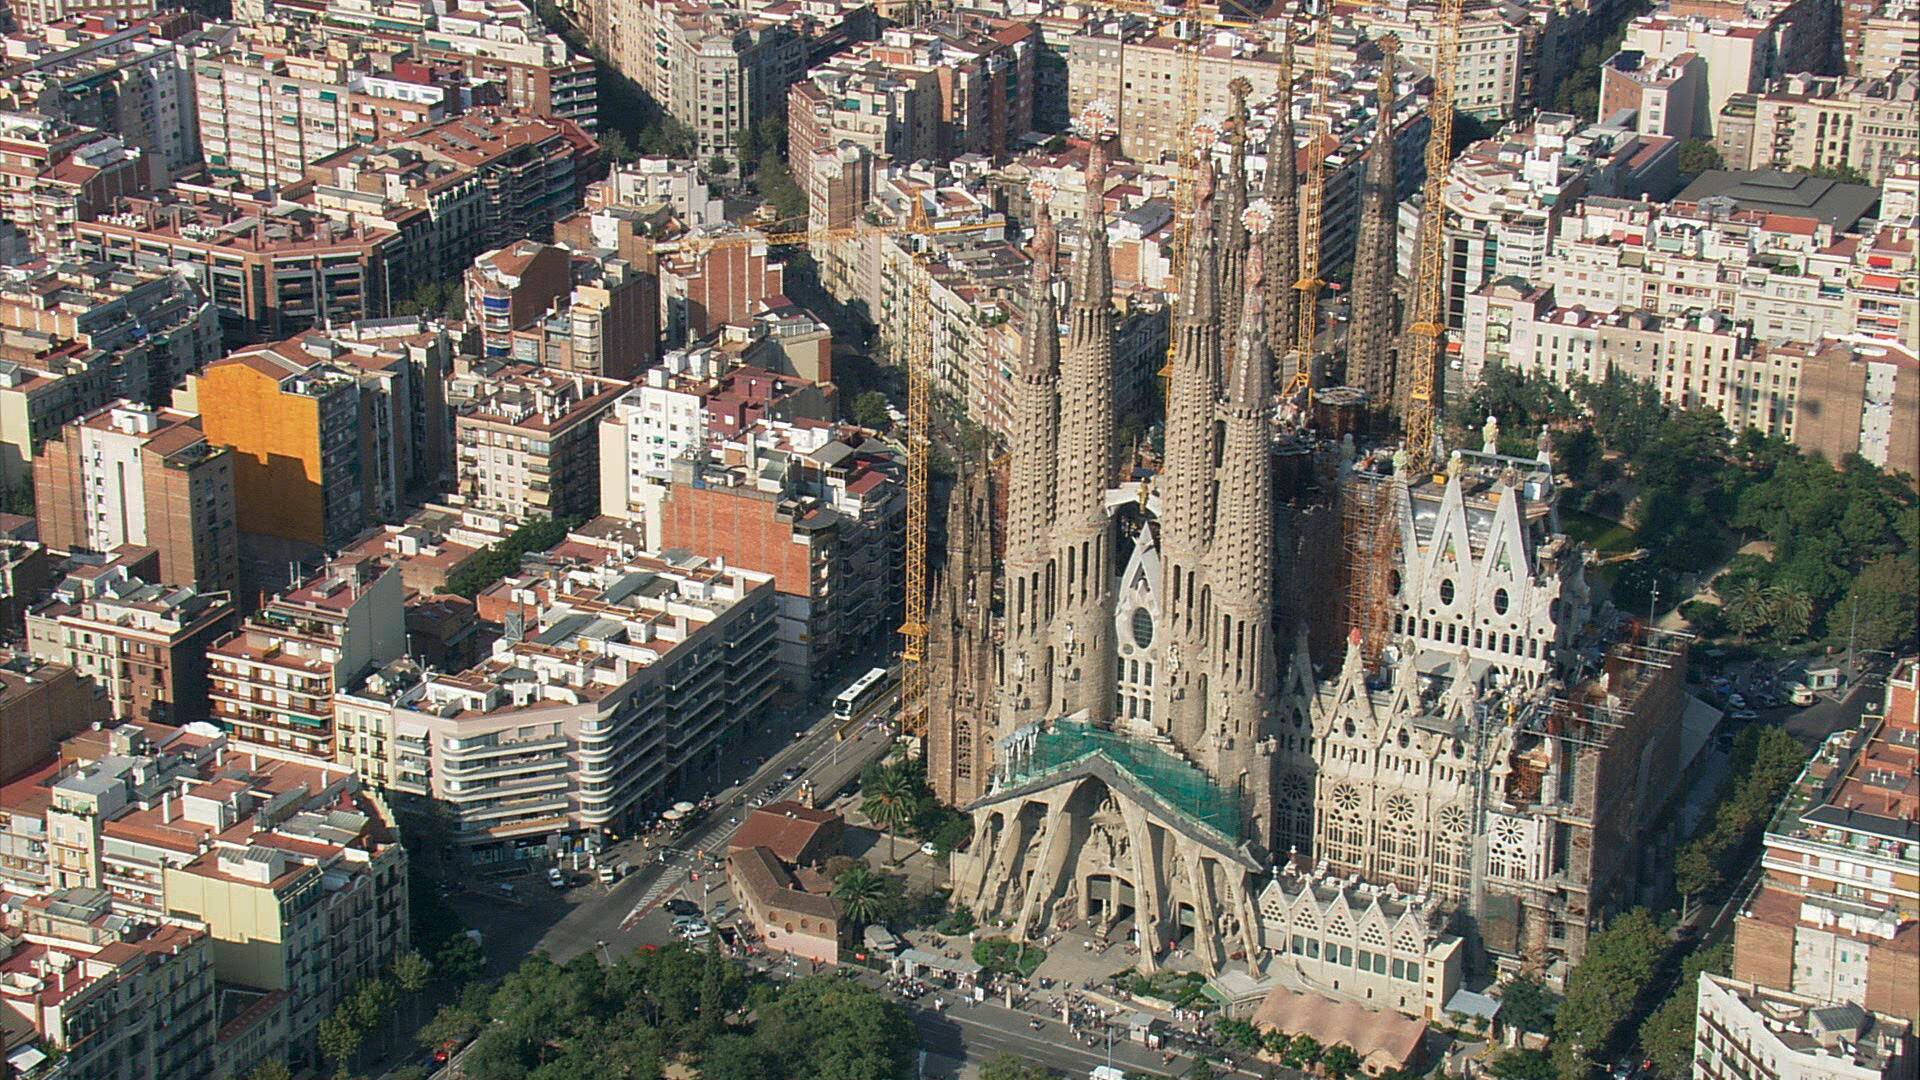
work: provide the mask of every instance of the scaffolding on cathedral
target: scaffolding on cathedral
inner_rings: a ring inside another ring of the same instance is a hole
[[[1368,468],[1365,458],[1347,472],[1341,495],[1341,534],[1344,553],[1346,630],[1349,637],[1358,633],[1363,655],[1371,671],[1376,668],[1390,632],[1393,567],[1398,555],[1398,516],[1394,494],[1397,481],[1392,476]]]
[[[1220,788],[1198,768],[1160,747],[1110,730],[1070,721],[1057,721],[1011,748],[1003,767],[1003,786],[1020,785],[1068,770],[1094,756],[1103,756],[1116,768],[1185,817],[1236,843],[1244,839],[1242,792]]]

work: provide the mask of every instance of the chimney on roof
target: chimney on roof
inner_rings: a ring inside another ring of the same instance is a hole
[[[173,818],[173,813],[172,792],[170,788],[163,791],[162,796],[162,801],[163,823],[170,823]]]

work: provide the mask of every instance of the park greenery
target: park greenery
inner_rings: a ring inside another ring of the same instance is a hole
[[[989,973],[1015,974],[1023,978],[1030,978],[1047,956],[1046,950],[1038,946],[1013,941],[1003,937],[981,939],[975,945],[971,958]]]
[[[971,824],[965,815],[938,802],[927,782],[924,759],[902,758],[889,763],[878,763],[867,768],[860,778],[861,811],[868,819],[888,833],[890,862],[897,854],[892,838],[902,833],[916,840],[933,843],[938,854],[943,856],[967,843],[971,837]]]
[[[1565,502],[1569,530],[1610,556],[1645,551],[1613,573],[1612,598],[1624,611],[1645,612],[1657,597],[1669,604],[1684,600],[1681,578],[1710,576],[1718,604],[1699,600],[1681,609],[1697,633],[1711,636],[1730,630],[1744,643],[1762,638],[1780,647],[1816,644],[1888,650],[1912,642],[1920,603],[1920,511],[1907,478],[1889,475],[1856,454],[1834,463],[1752,430],[1735,437],[1712,409],[1681,410],[1662,404],[1656,387],[1611,371],[1599,381],[1577,380],[1565,388],[1544,377],[1492,367],[1455,416],[1456,429],[1475,430],[1487,415],[1500,420],[1503,452],[1531,454],[1537,431],[1549,426],[1557,470],[1574,488]],[[1735,552],[1754,540],[1765,554]]]
[[[703,951],[675,946],[630,954],[609,967],[586,954],[561,965],[535,954],[492,990],[477,988],[446,1008],[419,1034],[423,1046],[475,1037],[462,1065],[471,1080],[658,1080],[671,1070],[693,1070],[705,1080],[890,1080],[911,1074],[916,1037],[911,1022],[900,1005],[842,975],[819,975],[779,985],[753,977],[711,948]]]
[[[579,518],[560,519],[534,518],[502,540],[488,546],[467,563],[448,575],[447,581],[440,591],[471,599],[499,580],[518,571],[523,557],[528,553],[547,550],[564,540],[570,531],[579,524]]]

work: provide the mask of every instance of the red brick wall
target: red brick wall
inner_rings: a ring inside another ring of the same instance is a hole
[[[732,491],[675,485],[663,506],[662,541],[666,547],[682,547],[702,555],[719,556],[732,565],[773,574],[777,591],[786,595],[809,596],[809,546],[791,542],[791,527],[775,518],[775,502]]]
[[[1733,975],[1735,979],[1780,989],[1791,988],[1795,928],[1752,918],[1740,918],[1735,925]]]

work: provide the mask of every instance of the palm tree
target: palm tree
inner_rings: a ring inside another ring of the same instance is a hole
[[[1743,641],[1750,635],[1768,625],[1774,619],[1773,600],[1769,589],[1752,579],[1744,579],[1723,595],[1724,606],[1729,624],[1737,631]]]
[[[1796,584],[1773,586],[1768,590],[1776,636],[1784,641],[1803,635],[1810,624],[1814,606],[1813,598],[1804,586]]]
[[[872,922],[883,904],[886,893],[886,882],[865,865],[850,868],[841,874],[832,887],[832,896],[840,901],[850,922],[862,925]]]
[[[889,845],[888,862],[896,861],[896,832],[910,823],[917,808],[918,794],[910,776],[902,769],[895,767],[881,770],[874,779],[873,785],[864,793],[861,810],[869,819],[888,833]]]

